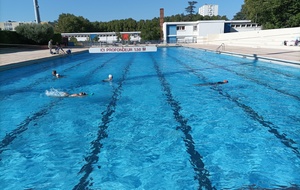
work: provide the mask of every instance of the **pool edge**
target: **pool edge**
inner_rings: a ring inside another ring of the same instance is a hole
[[[284,59],[268,57],[264,56],[260,56],[260,55],[254,53],[252,54],[239,53],[231,51],[218,51],[207,48],[200,47],[182,46],[185,47],[195,49],[200,49],[198,50],[206,51],[218,54],[222,54],[239,57],[255,60],[257,60],[271,63],[288,65],[289,66],[293,66],[300,67],[300,62],[298,61]]]

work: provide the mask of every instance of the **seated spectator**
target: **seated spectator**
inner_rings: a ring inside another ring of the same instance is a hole
[[[64,50],[63,50],[61,46],[57,41],[56,46],[56,50],[55,48],[56,54],[60,54],[59,50],[60,52],[60,50],[65,54],[66,54]]]

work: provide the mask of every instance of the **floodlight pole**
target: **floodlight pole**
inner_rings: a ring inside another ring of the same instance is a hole
[[[36,23],[40,23],[41,22],[40,19],[39,9],[38,2],[37,0],[33,0],[35,13],[35,19]]]

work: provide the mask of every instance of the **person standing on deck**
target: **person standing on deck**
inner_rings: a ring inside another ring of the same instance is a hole
[[[50,39],[50,41],[48,43],[48,47],[50,50],[50,54],[53,54],[52,49],[53,48],[52,41],[54,40]]]

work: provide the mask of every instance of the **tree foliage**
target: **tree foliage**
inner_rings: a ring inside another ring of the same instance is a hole
[[[17,33],[25,37],[26,38],[35,42],[38,44],[42,44],[47,43],[48,40],[54,35],[54,31],[52,26],[48,24],[39,24],[33,23],[31,24],[26,24],[20,25],[15,28]]]
[[[81,16],[76,16],[72,14],[64,14],[64,13],[60,15],[59,16],[57,23],[55,27],[55,32],[61,33],[66,32],[64,33],[79,32],[92,32],[93,30],[93,26],[88,19],[86,19]]]
[[[193,6],[198,3],[195,1],[188,1],[189,6],[185,8],[185,9],[189,16],[190,16],[194,15],[195,11],[193,10],[197,7]]]
[[[233,18],[233,20],[246,20],[247,18],[247,12],[245,8],[245,5],[243,5],[242,4],[241,9],[238,13],[237,12]]]
[[[263,25],[264,29],[282,28],[295,27],[300,26],[300,0],[245,0],[245,11],[247,18],[262,25]]]
[[[35,44],[37,43],[19,34],[14,31],[3,30],[1,31],[0,32],[0,43],[9,44]]]
[[[142,27],[140,28],[141,34],[142,39],[145,40],[159,40],[160,38],[160,30],[159,19],[157,18],[153,18],[155,19],[142,21],[143,23]]]

